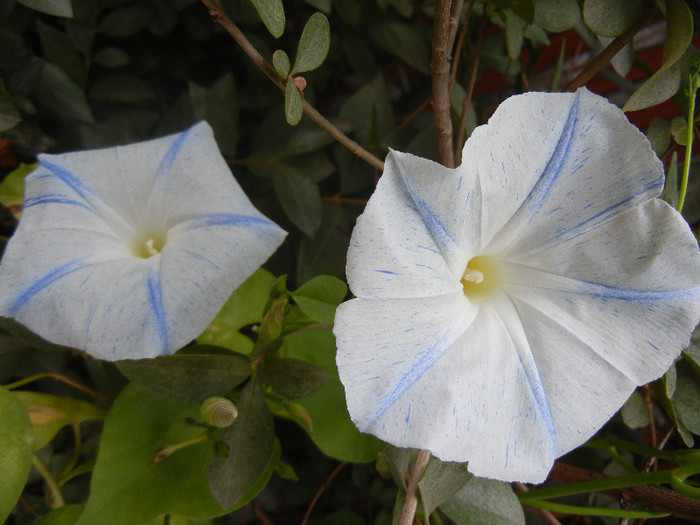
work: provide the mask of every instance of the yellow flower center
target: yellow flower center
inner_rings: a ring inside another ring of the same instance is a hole
[[[159,236],[145,236],[136,242],[133,248],[134,255],[141,258],[148,258],[160,254],[165,244],[165,239]]]
[[[464,293],[470,300],[481,302],[496,293],[501,287],[502,280],[501,270],[495,260],[489,256],[476,256],[469,261],[462,277],[461,281]]]

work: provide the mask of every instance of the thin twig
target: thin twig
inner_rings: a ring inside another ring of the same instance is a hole
[[[431,67],[432,81],[432,104],[436,130],[439,159],[443,165],[450,168],[454,168],[454,150],[452,140],[452,125],[450,113],[449,78],[450,71],[449,62],[450,49],[448,48],[450,37],[450,18],[451,0],[436,0],[433,31]]]
[[[410,477],[408,481],[407,490],[397,525],[412,525],[418,505],[418,484],[424,473],[429,463],[432,454],[426,450],[420,450],[417,455],[410,470]]]
[[[100,392],[78,382],[60,373],[54,372],[41,372],[10,384],[4,385],[6,389],[11,390],[40,379],[47,378],[52,378],[63,382],[85,392],[91,396],[110,404],[114,401]]]
[[[268,63],[227,15],[222,4],[221,0],[200,0],[207,8],[212,19],[219,24],[228,32],[256,66],[274,83],[283,91],[285,90],[286,80],[279,76],[272,66]],[[358,157],[380,171],[384,170],[384,162],[363,148],[359,144],[348,137],[307,102],[303,101],[303,112],[313,121],[328,133],[337,141],[351,151]]]
[[[311,502],[306,512],[303,520],[301,525],[306,525],[311,514],[316,504],[324,492],[328,487],[336,476],[347,464],[346,462],[341,462],[330,474],[318,490]]]
[[[648,7],[642,13],[631,27],[624,33],[615,38],[603,51],[588,64],[574,80],[567,85],[563,91],[567,91],[572,92],[589,82],[599,71],[603,69],[612,58],[627,45],[640,30],[650,22],[656,13],[655,7]]]

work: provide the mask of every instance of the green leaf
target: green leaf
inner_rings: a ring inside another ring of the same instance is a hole
[[[650,418],[647,404],[643,396],[638,391],[634,391],[621,410],[621,416],[625,424],[630,428],[644,428],[650,424]]]
[[[347,294],[347,285],[338,278],[330,276],[322,275],[311,279],[291,294],[294,300],[301,310],[309,317],[324,323],[333,323],[336,308],[343,300]]]
[[[238,123],[239,108],[237,91],[233,75],[231,73],[227,73],[207,88],[202,87],[190,81],[190,96],[195,114],[198,119],[205,120],[212,126],[218,146],[225,155],[235,157],[239,138]]]
[[[306,237],[301,241],[298,258],[297,282],[304,282],[320,274],[330,274],[340,277],[344,277],[347,251],[349,240],[348,232],[352,230],[351,219],[346,217],[347,212],[343,207],[324,202],[322,221],[313,239]]]
[[[525,21],[513,12],[509,10],[505,12],[505,34],[506,46],[510,60],[516,60],[520,55],[524,38],[524,32],[527,25]]]
[[[0,448],[1,452],[0,457],[0,506],[0,522],[5,522],[18,500],[27,481],[31,467],[34,435],[31,423],[23,406],[15,396],[4,388],[0,387]]]
[[[100,65],[107,68],[118,68],[130,64],[130,58],[128,54],[120,48],[114,47],[106,47],[96,52],[92,59],[93,63]]]
[[[288,55],[282,50],[276,50],[273,55],[273,65],[275,69],[279,76],[285,79],[289,77],[291,65]]]
[[[220,505],[225,508],[231,507],[247,493],[264,472],[274,451],[274,429],[272,417],[259,386],[253,380],[245,386],[237,403],[239,414],[235,422],[224,430],[219,439],[228,446],[228,454],[226,458],[212,457],[209,468],[209,477],[212,491]]]
[[[283,164],[278,164],[273,180],[274,189],[285,213],[298,228],[309,237],[313,238],[321,222],[322,216],[322,207],[319,189],[317,185],[297,170]]]
[[[310,17],[303,30],[297,49],[294,65],[292,71],[292,75],[301,72],[310,71],[319,67],[327,56],[330,45],[330,28],[328,20],[322,13],[316,13]]]
[[[677,92],[681,84],[679,61],[689,46],[693,35],[693,25],[692,14],[684,0],[668,0],[667,9],[667,27],[662,64],[660,68],[640,87],[630,97],[623,107],[623,111],[634,111],[647,108],[665,101]]]
[[[303,100],[300,91],[292,79],[287,81],[285,89],[285,115],[287,123],[292,126],[296,126],[300,121],[303,115]]]
[[[576,24],[580,17],[580,8],[576,0],[534,0],[534,23],[547,31],[558,33],[571,28]]]
[[[430,515],[436,508],[447,501],[461,489],[474,476],[468,472],[466,463],[443,462],[435,458],[432,459],[418,485],[422,504],[426,516]]]
[[[414,24],[410,25],[400,21],[390,19],[373,24],[369,27],[370,34],[380,47],[396,56],[417,70],[425,74],[429,74],[429,64],[430,56],[427,42],[420,27]]]
[[[71,0],[16,0],[21,4],[29,8],[49,15],[67,18],[73,18],[73,11],[71,3]]]
[[[3,132],[13,128],[23,120],[18,110],[10,100],[8,96],[4,94],[0,94],[0,132]]]
[[[42,516],[39,520],[34,523],[34,525],[73,525],[76,523],[83,511],[85,505],[71,504],[53,510]]]
[[[356,140],[362,145],[374,147],[382,145],[386,136],[396,128],[394,115],[384,79],[381,75],[377,75],[372,81],[365,85],[344,102],[340,112],[340,118],[351,124],[356,135]]]
[[[118,369],[131,380],[142,388],[154,394],[185,403],[193,403],[200,402],[209,397],[226,395],[251,375],[250,359],[233,353],[223,354],[200,353],[202,354],[178,354],[150,359],[121,361],[117,363]],[[202,351],[206,353],[207,347],[201,347]]]
[[[583,17],[586,24],[597,35],[609,37],[617,37],[630,29],[641,13],[645,4],[645,0],[617,0],[613,2],[606,0],[585,0],[583,7]]]
[[[273,37],[278,38],[283,34],[285,26],[285,15],[282,0],[251,0],[261,19],[266,27]]]
[[[688,363],[682,361],[676,364],[678,373],[676,390],[672,398],[673,405],[679,418],[687,429],[696,435],[700,435],[700,405],[697,403],[700,398],[700,380],[698,376]]]
[[[89,94],[90,98],[95,100],[124,103],[130,103],[151,101],[156,98],[154,93],[150,86],[144,81],[138,77],[132,75],[122,74],[114,74],[105,77],[97,81],[92,87]]]
[[[319,367],[297,359],[269,358],[264,360],[258,370],[260,381],[272,387],[276,392],[289,399],[296,399],[310,395],[321,387],[327,378],[327,372]]]
[[[133,36],[147,27],[150,21],[151,15],[151,10],[147,5],[141,4],[133,4],[113,10],[103,17],[97,29],[98,33],[115,38],[125,38]]]
[[[343,386],[340,382],[335,361],[336,348],[334,338],[330,328],[317,328],[286,337],[280,353],[283,357],[298,359],[311,363],[326,370],[327,378],[322,387],[312,394],[296,402],[306,408],[313,422],[313,430],[308,434],[323,453],[338,460],[352,462],[366,462],[375,461],[379,452],[384,448],[384,444],[373,436],[360,433],[350,419],[346,406]]]
[[[36,438],[34,445],[35,450],[41,449],[52,440],[60,429],[67,425],[78,424],[85,420],[96,419],[104,419],[105,411],[87,402],[72,398],[56,396],[39,392],[23,391],[12,391],[24,407],[32,424]]]
[[[36,99],[46,106],[57,115],[64,118],[89,123],[94,122],[94,118],[81,88],[77,86],[63,70],[49,62],[42,62],[37,80],[32,92]]]
[[[83,59],[75,48],[69,36],[64,32],[50,25],[37,20],[37,31],[39,35],[44,53],[44,57],[50,62],[61,68],[77,85],[81,86],[84,84],[86,73],[85,63]]]
[[[687,123],[685,118],[681,116],[677,116],[672,119],[670,126],[670,131],[671,135],[676,143],[680,145],[685,146],[687,142]]]
[[[240,353],[249,353],[253,347],[253,342],[247,337],[238,331],[245,326],[262,322],[264,309],[267,301],[270,286],[275,277],[263,268],[259,269],[235,290],[225,305],[209,326],[197,340],[201,344],[216,345],[231,349]]]
[[[164,446],[179,444],[202,434],[202,428],[188,423],[188,418],[199,418],[199,405],[187,405],[164,399],[146,392],[134,385],[127,385],[117,397],[106,418],[98,455],[90,487],[90,496],[77,525],[131,525],[149,520],[159,515],[176,511],[180,514],[202,516],[216,516],[224,513],[211,494],[205,466],[211,457],[211,445],[207,442],[196,443],[176,451],[160,462],[153,463],[155,452]]]
[[[38,164],[20,164],[20,166],[11,172],[0,184],[0,203],[7,207],[12,211],[17,219],[21,213],[24,199],[24,178],[38,166]]]
[[[670,125],[666,120],[659,118],[653,118],[651,121],[646,133],[648,139],[655,153],[660,157],[670,145]]]
[[[662,193],[661,198],[671,205],[675,209],[677,206],[679,198],[678,171],[677,153],[675,150],[672,154],[666,173],[666,177],[664,189]]]
[[[525,519],[522,507],[509,484],[498,481],[474,477],[466,483],[460,491],[447,502],[440,506],[440,510],[458,525],[525,525]]]

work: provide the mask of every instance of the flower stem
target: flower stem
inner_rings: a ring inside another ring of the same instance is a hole
[[[690,159],[692,154],[693,132],[693,128],[695,108],[695,98],[698,88],[700,88],[700,65],[697,61],[692,67],[689,80],[688,94],[688,114],[685,153],[677,210],[680,214],[682,210],[687,190],[690,165]]]
[[[200,0],[207,8],[212,19],[223,27],[243,50],[257,67],[274,83],[284,92],[286,85],[286,80],[279,76],[273,67],[263,57],[228,16],[224,9],[221,0]],[[337,141],[351,151],[358,157],[380,171],[384,170],[384,162],[363,148],[359,144],[348,137],[307,102],[303,100],[303,111],[313,121],[333,137]]]
[[[409,481],[406,494],[397,525],[412,525],[418,505],[418,484],[424,473],[429,463],[431,456],[430,450],[421,450],[418,453],[410,469]]]
[[[42,372],[3,386],[7,389],[12,390],[18,388],[24,385],[43,378],[52,378],[58,380],[85,392],[92,396],[105,402],[111,404],[113,400],[100,392],[78,382],[62,374],[54,372]]]
[[[49,490],[50,496],[49,507],[53,509],[61,507],[65,505],[65,501],[59,486],[47,467],[36,455],[32,455],[32,464],[42,477],[44,480]]]

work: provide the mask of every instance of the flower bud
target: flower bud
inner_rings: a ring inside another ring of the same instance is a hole
[[[200,408],[200,414],[203,420],[206,424],[220,428],[224,428],[232,425],[238,416],[238,411],[234,403],[227,398],[214,396],[206,399],[202,404]]]

